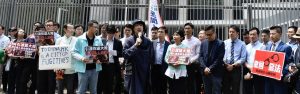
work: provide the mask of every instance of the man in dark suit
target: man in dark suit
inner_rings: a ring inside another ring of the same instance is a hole
[[[114,37],[115,32],[116,34],[116,29],[115,25],[109,25],[107,28],[107,36],[106,43],[105,43],[108,48],[109,54],[109,58],[108,56],[109,61],[106,63],[102,63],[102,70],[98,78],[99,78],[100,86],[102,86],[97,88],[99,89],[100,87],[102,91],[98,91],[97,90],[98,94],[102,94],[102,93],[103,92],[103,94],[111,94],[114,92],[114,94],[120,94],[120,86],[123,86],[121,85],[120,84],[121,74],[120,69],[121,69],[120,65],[119,60],[118,58],[122,56],[122,51],[123,47],[122,46],[122,42]],[[114,86],[116,86],[115,90],[114,87]]]
[[[160,27],[159,26],[158,33],[158,41],[153,41],[153,53],[154,53],[152,57],[153,57],[151,67],[151,77],[152,93],[155,94],[167,94],[167,79],[164,73],[165,73],[166,70],[168,66],[164,59],[167,49],[170,44],[168,41],[165,41],[165,36],[167,33],[167,28],[164,26]]]
[[[279,26],[272,26],[270,29],[270,38],[272,43],[268,45],[267,44],[266,50],[272,51],[281,52],[285,53],[285,59],[282,72],[282,77],[286,76],[288,72],[288,66],[290,62],[289,59],[291,55],[292,51],[292,48],[286,44],[284,43],[280,40],[282,33],[282,28]],[[287,94],[288,87],[287,84],[282,81],[274,80],[276,79],[266,78],[265,83],[265,94]],[[283,78],[282,79],[283,81]]]
[[[207,37],[207,40],[203,41],[203,43],[201,43],[201,47],[199,60],[201,69],[201,72],[203,79],[205,91],[205,94],[221,94],[222,75],[224,71],[224,67],[223,66],[224,64],[223,59],[225,51],[225,46],[224,42],[216,38],[216,34],[215,30],[213,26],[209,26],[205,28],[205,33]]]

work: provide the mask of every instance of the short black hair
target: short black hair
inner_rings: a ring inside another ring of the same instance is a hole
[[[105,24],[101,24],[99,27],[100,30],[103,26],[105,26],[105,30],[109,24],[107,23],[103,23]]]
[[[112,34],[116,33],[117,32],[116,27],[116,26],[112,24],[113,25],[108,25],[106,29],[107,31],[107,33]]]
[[[268,29],[264,29],[264,31],[263,29],[261,33],[267,33],[265,34],[270,35],[270,31]]]
[[[8,29],[8,32],[18,31],[18,28],[16,27],[12,27]]]
[[[213,25],[208,25],[210,26],[205,27],[204,31],[206,32],[210,30],[214,32],[215,32],[215,29]]]
[[[129,29],[133,30],[133,25],[131,24],[126,24],[124,27],[125,30],[125,26],[127,28],[131,28]]]
[[[270,27],[270,30],[275,30],[277,33],[282,34],[282,27],[278,26],[274,26]]]
[[[41,25],[43,23],[39,22],[36,22],[32,25],[39,24]]]
[[[189,22],[190,23],[186,23],[185,22],[184,27],[186,26],[190,26],[193,30],[194,29],[194,25],[193,24]]]
[[[5,27],[4,26],[0,24],[1,29],[4,30],[5,30]]]
[[[181,40],[182,41],[183,41],[185,36],[184,31],[184,30],[180,28],[179,30],[178,28],[178,30],[173,33],[175,34],[176,32],[179,36],[180,34]]]
[[[35,31],[38,31],[42,29],[46,29],[45,28],[44,24],[42,24],[38,26],[35,28]]]
[[[164,30],[166,34],[168,33],[168,29],[164,26],[160,26],[162,27],[159,27],[159,29],[164,29]]]
[[[249,31],[248,30],[244,30],[246,31],[243,31],[242,35],[249,35]]]
[[[54,22],[53,25],[59,28],[60,28],[60,24],[56,22]]]
[[[103,23],[105,24],[101,24],[99,27],[99,29],[100,31],[103,26],[106,31],[109,24],[107,23]]]
[[[67,29],[68,27],[68,25],[73,25],[70,23],[65,24],[63,25],[63,29]]]
[[[91,27],[94,25],[92,24],[97,24],[99,23],[95,20],[92,20],[88,22],[88,26]]]
[[[230,28],[235,30],[236,32],[240,33],[240,28],[238,26],[234,25],[230,25],[228,28],[229,31]]]
[[[151,31],[154,31],[160,29],[158,27],[154,26],[151,28]]]
[[[295,26],[291,26],[287,28],[290,29],[290,28],[294,29],[295,34],[296,33],[298,29],[299,28]]]
[[[258,28],[256,27],[254,27],[250,29],[249,32],[253,30],[254,30],[258,31],[256,32],[258,36],[260,33],[260,32]]]
[[[76,28],[81,27],[83,28],[84,27],[80,24],[78,24],[74,26],[74,29],[78,29]]]

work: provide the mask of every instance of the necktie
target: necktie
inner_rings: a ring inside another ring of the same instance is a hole
[[[232,41],[231,44],[231,51],[230,64],[233,64],[234,62],[234,43],[236,42]]]
[[[276,44],[274,43],[273,42],[271,51],[275,51]]]

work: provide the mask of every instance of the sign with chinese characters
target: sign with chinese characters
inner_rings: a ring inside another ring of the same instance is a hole
[[[89,60],[94,60],[90,62],[96,62],[96,60],[100,60],[100,62],[108,62],[109,60],[109,56],[108,47],[106,46],[89,46],[85,47],[85,52],[87,57],[91,59]]]
[[[45,70],[62,69],[67,69],[71,68],[71,51],[69,46],[59,46],[55,45],[57,46],[43,46],[39,47],[39,70]]]
[[[187,64],[189,59],[189,55],[190,56],[192,52],[191,53],[191,49],[187,48],[171,48],[169,57],[168,62],[169,63],[174,63],[179,62],[179,64]]]
[[[11,42],[6,48],[7,53],[12,54],[12,57],[19,57],[30,58],[34,58],[36,54],[36,45],[32,44],[33,43],[19,42]]]
[[[149,23],[148,25],[150,29],[148,29],[148,36],[151,40],[151,28],[155,26],[155,27],[159,27],[163,26],[163,23],[161,17],[159,13],[158,0],[150,0],[149,3],[148,19]]]
[[[256,50],[255,58],[254,59],[253,66],[251,71],[254,75],[255,74],[266,77],[272,78],[277,80],[281,80],[282,73],[284,62],[285,57],[285,53],[279,52],[268,51],[260,50]]]

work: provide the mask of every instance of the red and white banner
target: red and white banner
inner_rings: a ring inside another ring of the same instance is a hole
[[[191,55],[192,51],[190,48],[171,48],[169,57],[168,62],[169,63],[174,63],[178,62],[180,64],[188,64],[189,56]]]
[[[281,80],[282,73],[285,57],[285,53],[279,52],[268,51],[262,50],[256,50],[255,58],[253,64],[253,66],[251,71],[254,75],[255,74],[266,77],[272,78],[277,80]]]
[[[149,7],[148,16],[148,20],[149,24],[147,25],[149,25],[148,32],[148,36],[151,40],[151,35],[152,31],[151,33],[151,28],[155,26],[155,27],[159,27],[163,26],[163,23],[159,12],[158,1],[156,0],[149,0]]]
[[[34,58],[36,54],[36,49],[37,49],[36,45],[32,44],[33,43],[21,42],[11,42],[6,48],[7,53],[12,55],[12,57],[17,57],[30,58]]]

